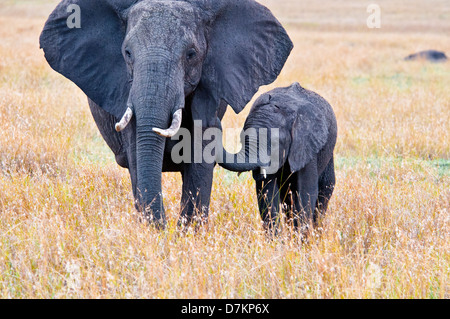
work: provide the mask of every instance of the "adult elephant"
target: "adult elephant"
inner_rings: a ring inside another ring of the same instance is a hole
[[[202,161],[185,161],[176,165],[170,155],[174,142],[170,139],[182,127],[192,132],[195,123],[201,122],[202,129],[219,126],[215,118],[222,119],[228,104],[239,114],[261,85],[272,83],[279,74],[292,48],[292,43],[284,29],[268,9],[252,0],[188,0],[182,1],[140,0],[63,0],[49,17],[40,38],[40,44],[51,67],[78,85],[87,96],[94,119],[103,137],[114,153],[118,164],[129,169],[137,209],[143,212],[155,225],[164,226],[166,221],[161,190],[162,171],[181,171],[183,181],[181,217],[189,222],[196,213],[207,218],[215,162],[211,164]]]

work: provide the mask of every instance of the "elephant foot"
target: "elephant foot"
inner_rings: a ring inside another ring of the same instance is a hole
[[[203,207],[201,211],[193,207],[193,211],[188,211],[182,212],[182,213],[178,221],[177,226],[184,231],[187,231],[192,228],[196,231],[201,227],[208,224],[208,215],[209,210],[207,207]]]
[[[167,226],[166,216],[164,211],[160,212],[161,211],[152,210],[151,206],[150,205],[145,208],[145,209],[136,201],[135,205],[135,209],[139,212],[140,212],[140,219],[139,217],[140,222],[146,223],[150,226],[154,227],[159,230],[165,230]]]

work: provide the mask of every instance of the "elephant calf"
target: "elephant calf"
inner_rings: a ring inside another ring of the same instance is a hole
[[[277,88],[259,97],[254,104],[246,121],[241,135],[242,149],[238,154],[229,154],[224,149],[221,155],[218,151],[217,161],[221,167],[236,172],[253,171],[253,177],[256,182],[256,188],[260,213],[266,229],[271,230],[278,225],[280,210],[285,211],[292,220],[295,228],[307,229],[309,225],[317,225],[318,215],[325,212],[335,184],[335,178],[333,154],[337,136],[337,125],[335,115],[329,103],[319,95],[302,87],[297,82],[288,87]],[[267,132],[270,137],[265,140],[275,140],[275,143],[265,143],[261,137],[261,132]],[[270,154],[269,162],[263,162],[261,154]],[[259,135],[248,133],[252,131],[260,131]],[[268,171],[268,166],[273,166],[272,171]],[[275,155],[279,156],[275,163]]]

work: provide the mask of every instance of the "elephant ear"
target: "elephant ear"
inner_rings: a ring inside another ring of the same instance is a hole
[[[298,171],[305,167],[311,160],[313,160],[326,144],[328,137],[328,128],[326,118],[320,113],[321,109],[307,100],[303,99],[296,102],[297,103],[301,103],[291,131],[292,141],[288,157],[289,164],[292,172]]]
[[[121,52],[122,43],[125,37],[126,23],[121,17],[128,8],[139,0],[62,0],[49,17],[40,36],[40,46],[44,51],[45,57],[52,68],[74,82],[92,101],[117,118],[121,118],[125,110],[130,87],[127,78],[126,65]],[[79,27],[70,28],[68,23],[79,12],[80,16]]]
[[[208,52],[203,67],[203,75],[199,85],[202,97],[208,96],[217,103],[220,99],[225,100],[237,114],[244,108],[258,90],[260,86],[272,83],[279,75],[293,47],[292,43],[284,28],[268,9],[255,1],[251,0],[187,0],[201,8],[207,15],[209,31],[207,36],[208,40]]]

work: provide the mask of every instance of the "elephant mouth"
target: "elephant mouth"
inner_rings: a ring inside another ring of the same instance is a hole
[[[176,135],[181,128],[182,120],[182,109],[178,109],[172,116],[172,121],[171,125],[168,129],[154,128],[152,130],[159,135],[163,137],[170,138]],[[132,105],[129,104],[127,109],[121,120],[117,124],[116,122],[115,128],[117,132],[121,132],[127,127],[131,120],[133,113]]]

